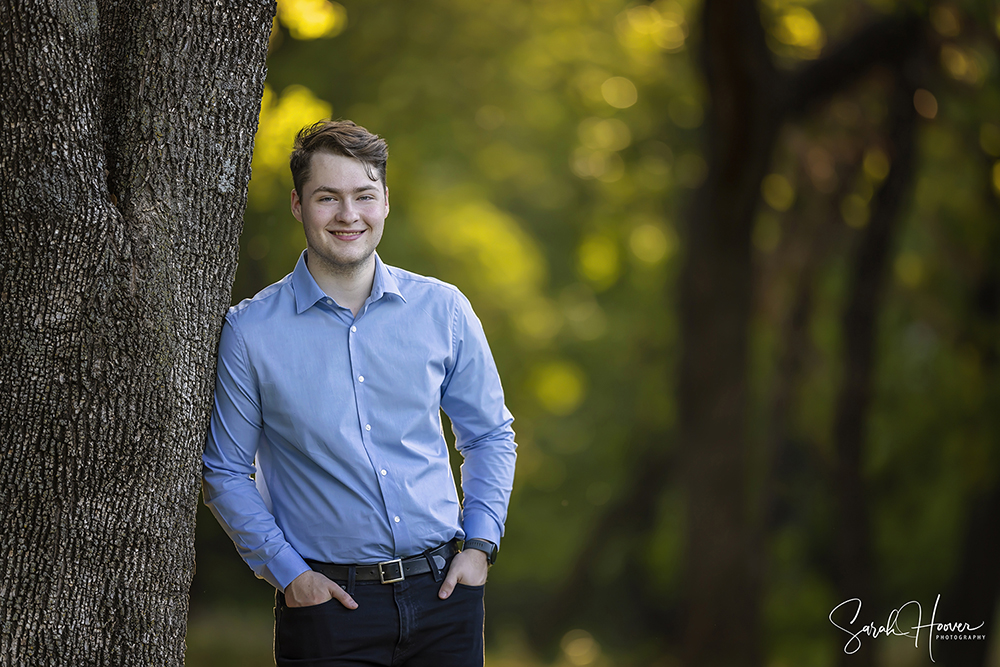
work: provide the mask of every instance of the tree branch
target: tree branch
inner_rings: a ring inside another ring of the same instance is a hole
[[[918,15],[910,13],[885,19],[864,28],[836,50],[804,67],[786,80],[787,90],[787,113],[790,118],[799,117],[845,88],[853,84],[876,64],[900,64],[912,56],[922,43],[921,34],[924,29],[924,22]]]

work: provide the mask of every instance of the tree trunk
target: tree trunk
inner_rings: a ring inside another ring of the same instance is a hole
[[[693,205],[687,237],[687,252],[681,286],[681,325],[683,352],[679,381],[680,443],[685,454],[684,475],[688,506],[687,587],[685,602],[685,665],[754,665],[759,663],[759,575],[746,508],[748,503],[745,426],[748,331],[751,301],[751,232],[760,189],[780,121],[777,111],[776,78],[766,47],[755,3],[742,0],[707,0],[701,15],[704,35],[703,60],[710,96],[708,151],[709,174]]]
[[[882,308],[889,261],[897,227],[912,183],[916,158],[916,113],[912,102],[915,86],[911,85],[905,72],[898,71],[890,95],[888,145],[892,162],[891,171],[874,198],[871,219],[866,228],[853,263],[849,295],[841,326],[844,340],[844,378],[838,397],[833,433],[837,458],[834,473],[834,488],[837,510],[837,587],[840,601],[858,597],[864,604],[875,606],[873,550],[871,530],[871,514],[863,471],[863,463],[875,371],[878,316]],[[875,665],[874,650],[869,642],[856,654],[839,656],[842,665]]]
[[[194,523],[203,447],[214,377],[214,352],[235,269],[274,0],[158,2],[29,2],[0,4],[2,31],[0,157],[0,314],[0,508],[0,600],[0,665],[182,665],[188,593],[194,566]]]

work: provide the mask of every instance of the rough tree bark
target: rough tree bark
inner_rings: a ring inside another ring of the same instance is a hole
[[[194,524],[203,444],[214,374],[214,350],[234,275],[274,1],[187,0],[152,3],[134,0],[6,1],[0,6],[0,232],[0,551],[0,665],[182,665],[188,593],[194,566]]]

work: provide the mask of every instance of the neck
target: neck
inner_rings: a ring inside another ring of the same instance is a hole
[[[345,266],[335,266],[322,261],[318,253],[307,253],[307,268],[321,290],[340,305],[350,309],[355,316],[371,293],[373,285],[376,263],[374,253],[363,262],[357,265]]]

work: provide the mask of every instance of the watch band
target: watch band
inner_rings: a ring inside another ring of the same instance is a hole
[[[498,551],[497,545],[490,541],[478,538],[472,538],[464,540],[463,549],[474,549],[484,552],[487,556],[488,563],[492,565],[495,563]]]

